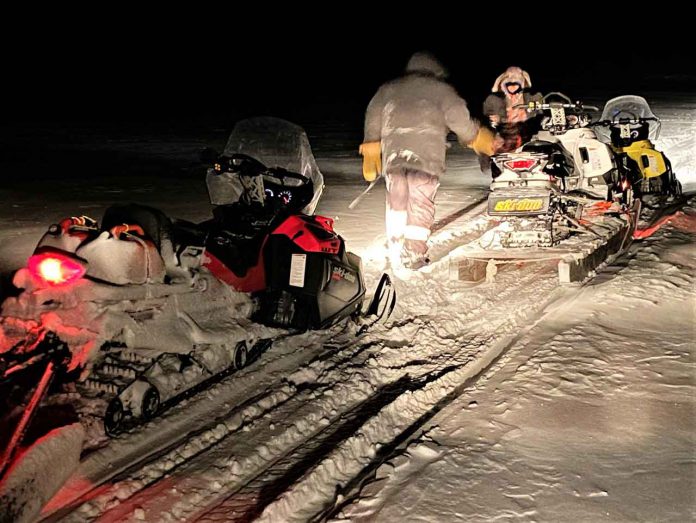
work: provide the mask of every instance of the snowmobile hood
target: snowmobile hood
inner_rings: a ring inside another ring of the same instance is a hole
[[[429,53],[425,52],[418,52],[412,55],[406,67],[406,73],[417,73],[431,75],[443,79],[447,77],[448,73],[445,67],[433,56]]]

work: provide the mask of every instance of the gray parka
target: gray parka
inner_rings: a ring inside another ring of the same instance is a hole
[[[467,143],[474,139],[479,127],[479,123],[471,119],[466,103],[445,80],[446,72],[440,63],[427,53],[415,53],[410,60],[403,76],[382,85],[372,99],[366,111],[364,137],[365,142],[381,141],[383,168],[384,172],[400,168],[415,169],[439,176],[445,172],[446,139],[449,130],[456,133],[460,142]]]

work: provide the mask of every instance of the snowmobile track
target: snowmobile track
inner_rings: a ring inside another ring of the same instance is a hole
[[[278,460],[270,467],[211,508],[193,518],[197,521],[207,522],[214,521],[251,521],[258,517],[268,505],[282,494],[307,472],[313,468],[349,437],[355,435],[368,419],[373,417],[403,394],[416,391],[467,365],[467,363],[446,365],[434,372],[415,378],[407,374],[398,380],[383,387],[374,395],[345,414],[313,438],[305,442]],[[374,460],[352,481],[336,492],[336,496],[345,496],[372,476],[377,469],[392,456],[399,446],[413,437],[424,424],[458,397],[501,358],[506,350],[502,350],[488,365],[437,402],[433,408],[417,419],[394,439],[379,449]],[[323,521],[339,511],[343,503],[315,516],[312,521]],[[543,269],[538,267],[525,277],[522,281],[532,281]],[[508,289],[499,295],[504,299],[512,293],[512,289]],[[522,334],[517,334],[505,346],[511,346]],[[553,302],[551,297],[546,304]],[[346,502],[353,498],[347,497]]]
[[[395,438],[378,449],[374,459],[361,472],[345,485],[336,491],[336,500],[341,499],[340,503],[336,502],[324,511],[316,514],[312,521],[325,521],[337,517],[343,508],[357,499],[363,487],[374,478],[376,471],[386,462],[392,459],[400,453],[400,448],[415,437],[421,436],[421,428],[437,414],[463,394],[465,390],[472,386],[504,356],[508,347],[514,345],[516,341],[522,337],[522,332],[509,341],[504,349],[482,369],[476,374],[463,382],[448,394],[439,400],[434,407],[418,418]],[[544,306],[550,305],[554,301],[552,297]],[[450,371],[456,370],[452,367]]]
[[[349,437],[354,435],[363,424],[402,394],[420,389],[458,368],[460,366],[448,366],[444,370],[414,379],[407,375],[381,388],[377,393],[342,416],[310,440],[303,443],[275,462],[270,467],[217,504],[203,513],[196,515],[194,519],[203,522],[228,520],[232,515],[235,521],[251,521],[258,517],[269,503],[276,499],[307,472]],[[417,421],[416,424],[424,423],[429,418]]]
[[[57,521],[65,517],[90,500],[100,491],[107,482],[117,482],[180,447],[188,441],[211,430],[224,420],[244,411],[288,387],[287,382],[282,381],[247,398],[222,415],[217,416],[198,427],[178,435],[164,445],[135,457],[129,454],[126,458],[110,465],[99,478],[90,478],[92,482],[89,488],[80,490],[73,498],[56,510],[43,515],[43,521]],[[333,352],[337,353],[346,348],[354,345],[359,339],[347,333],[345,326],[323,343],[331,347]],[[251,357],[245,370],[256,361],[262,362],[260,368],[253,370],[258,373],[275,360],[263,360],[258,357],[271,347],[272,343]],[[148,423],[132,423],[117,439],[127,440],[131,434],[143,431]],[[199,387],[195,389],[199,393],[204,390],[209,390],[217,384],[234,375],[232,371],[205,383],[205,387]],[[215,441],[209,446],[202,448],[196,455],[202,453],[219,442]],[[284,334],[272,340],[275,342],[293,336]],[[179,399],[178,403],[196,395],[191,394]],[[264,410],[249,422],[268,413]],[[271,411],[283,402],[274,404],[267,410]],[[340,338],[348,335],[350,337],[341,344]],[[169,409],[165,407],[164,414]],[[281,355],[275,359],[282,359]],[[157,478],[153,483],[162,478]]]

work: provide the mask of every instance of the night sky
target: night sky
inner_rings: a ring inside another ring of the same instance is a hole
[[[51,24],[48,17],[33,25],[33,34],[14,38],[4,68],[4,122],[61,122],[162,121],[175,122],[208,121],[226,123],[255,114],[271,114],[293,118],[361,119],[365,105],[381,83],[400,74],[412,51],[425,50],[433,52],[451,72],[451,81],[476,112],[497,75],[509,65],[518,65],[529,71],[536,88],[542,91],[561,90],[576,98],[590,92],[612,95],[658,90],[687,92],[695,90],[696,62],[687,32],[675,29],[673,21],[661,21],[657,33],[635,28],[635,23],[618,16],[601,24],[582,14],[537,17],[533,23],[501,24],[499,19],[468,18],[444,28],[433,22],[416,23],[358,16],[364,7],[350,6],[353,17],[339,25],[333,13],[324,26],[296,21],[271,22],[251,16],[210,12],[187,20],[171,23],[165,16],[142,17],[120,12],[112,21],[109,14],[101,14],[96,23]],[[536,33],[527,27],[540,26]]]

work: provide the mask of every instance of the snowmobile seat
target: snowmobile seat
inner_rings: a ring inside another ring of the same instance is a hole
[[[138,225],[143,229],[145,238],[151,240],[164,261],[166,272],[170,275],[176,275],[181,272],[176,255],[176,251],[172,241],[174,228],[170,219],[160,210],[144,205],[131,203],[125,204],[113,205],[106,210],[102,220],[101,231],[109,231],[115,226],[123,224]]]
[[[252,207],[242,204],[235,203],[215,207],[213,211],[214,219],[205,223],[209,230],[209,234],[205,248],[215,256],[238,277],[245,277],[250,269],[258,265],[260,253],[268,234],[273,228],[273,224],[282,221],[287,214],[283,213],[264,212],[264,207]]]
[[[562,145],[558,143],[541,140],[535,140],[526,144],[522,147],[522,151],[534,153],[540,153],[546,155],[549,159],[544,171],[553,176],[559,178],[563,178],[572,174],[574,162],[572,158]]]
[[[104,214],[101,225],[102,231],[108,231],[115,226],[122,224],[128,224],[139,225],[143,230],[148,239],[152,240],[159,251],[163,243],[169,240],[172,227],[171,221],[163,212],[157,209],[143,205],[137,204],[123,204],[110,206]]]

